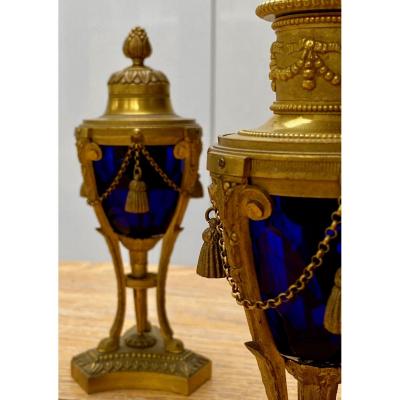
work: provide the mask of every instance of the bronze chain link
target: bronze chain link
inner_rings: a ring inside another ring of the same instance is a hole
[[[146,148],[140,144],[134,143],[129,147],[118,172],[114,179],[110,185],[104,193],[97,199],[93,201],[88,200],[88,204],[92,206],[102,202],[109,197],[119,184],[127,168],[132,157],[133,153],[135,153],[135,165],[134,169],[136,170],[139,164],[139,151],[143,154],[153,168],[160,176],[166,184],[177,192],[181,192],[181,190],[166,174],[161,168],[150,154]]]
[[[134,144],[129,147],[121,165],[121,166],[117,174],[112,182],[105,192],[97,199],[93,201],[88,200],[88,204],[92,206],[96,204],[100,203],[107,199],[119,184],[121,179],[127,168],[132,157],[133,152],[136,151],[136,145]]]
[[[134,165],[133,171],[134,179],[136,179],[140,180],[140,179],[142,175],[142,171],[140,167],[140,156],[139,147],[137,146],[135,146]]]
[[[145,147],[141,147],[143,148],[141,149],[142,153],[156,172],[158,173],[163,180],[169,187],[178,192],[181,192],[181,187],[177,186],[175,182],[168,177],[164,171],[163,171],[154,158],[153,158]]]
[[[224,228],[217,209],[213,207],[217,221],[218,221],[217,228],[220,236],[219,243],[220,255],[222,259],[222,264],[228,281],[232,289],[232,295],[238,304],[249,310],[257,309],[266,310],[279,307],[282,303],[286,303],[293,299],[297,294],[303,291],[314,275],[315,270],[322,265],[324,256],[330,249],[329,244],[331,240],[336,238],[338,234],[337,229],[341,221],[341,201],[339,198],[339,208],[331,216],[331,225],[325,231],[325,236],[323,240],[319,242],[317,252],[311,258],[311,262],[305,267],[301,276],[285,291],[277,295],[275,298],[264,301],[252,301],[244,298],[240,291],[239,287],[231,275],[230,268],[228,263],[225,242],[223,236]]]

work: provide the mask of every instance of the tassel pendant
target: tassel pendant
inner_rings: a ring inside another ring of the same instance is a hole
[[[148,202],[146,185],[145,182],[135,179],[130,182],[128,195],[125,206],[125,211],[131,213],[145,213],[149,211],[149,207]]]
[[[139,163],[139,151],[137,146],[135,152],[135,157],[134,178],[129,185],[129,189],[125,205],[125,211],[131,213],[145,213],[149,211],[149,208],[146,183],[141,180],[142,172]]]
[[[341,334],[341,268],[339,268],[336,273],[335,278],[334,285],[331,292],[327,305],[324,318],[324,325],[327,330],[332,333],[337,335]]]
[[[197,266],[197,274],[203,277],[210,278],[224,278],[226,275],[223,267],[223,263],[219,249],[219,242],[220,234],[217,229],[217,218],[209,218],[209,213],[215,209],[211,208],[206,213],[206,219],[210,226],[203,232],[202,237],[204,242],[201,249]]]

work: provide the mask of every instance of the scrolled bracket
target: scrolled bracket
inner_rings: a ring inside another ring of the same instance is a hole
[[[182,190],[187,192],[190,197],[198,198],[203,196],[203,191],[198,172],[199,162],[199,158],[202,148],[199,129],[191,128],[185,132],[185,138],[176,144],[173,150],[174,158],[185,161],[185,173],[182,182]]]
[[[272,213],[272,201],[269,195],[263,190],[257,186],[250,185],[244,180],[241,181],[231,180],[221,176],[219,177],[214,177],[213,182],[209,187],[209,194],[211,199],[217,206],[223,220],[226,219],[229,226],[229,220],[233,222],[240,218],[244,217],[256,221],[267,219]]]
[[[240,200],[241,210],[242,214],[248,218],[255,221],[263,220],[268,218],[272,213],[272,202],[269,196],[263,191],[259,188],[255,186],[247,186],[241,191],[240,195],[241,201]]]
[[[175,159],[184,160],[190,157],[190,153],[191,153],[190,149],[190,145],[189,141],[185,140],[182,140],[176,144],[173,151]]]
[[[77,135],[76,145],[78,153],[78,157],[81,164],[81,170],[83,181],[81,188],[81,195],[91,201],[95,200],[97,197],[97,191],[95,183],[95,179],[93,170],[92,166],[92,162],[100,160],[102,157],[102,151],[100,147],[97,143],[91,141],[87,138],[81,137]]]
[[[83,153],[84,160],[87,162],[98,161],[102,159],[102,151],[99,145],[93,142],[89,142],[84,146]]]

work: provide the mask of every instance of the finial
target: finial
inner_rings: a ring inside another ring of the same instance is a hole
[[[125,55],[133,60],[133,66],[143,66],[144,59],[150,56],[152,52],[151,45],[146,32],[143,28],[137,27],[132,29],[125,41],[123,47],[123,51]]]

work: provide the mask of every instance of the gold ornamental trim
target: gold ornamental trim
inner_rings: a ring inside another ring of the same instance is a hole
[[[251,136],[268,138],[285,139],[305,139],[303,140],[311,139],[315,139],[340,140],[342,135],[339,133],[330,134],[324,133],[299,133],[291,131],[287,133],[281,132],[269,132],[250,130],[243,130],[238,134],[245,136]]]
[[[231,148],[229,154],[224,147],[220,147],[212,147],[209,151],[208,155],[207,168],[211,173],[226,176],[231,176],[251,178],[267,178],[279,180],[292,180],[325,181],[338,180],[341,172],[341,164],[340,155],[333,155],[329,157],[318,155],[284,154],[263,152],[261,151],[247,156],[242,154],[239,149],[235,154]]]
[[[141,136],[141,144],[149,146],[168,145],[174,145],[185,139],[192,140],[200,140],[202,135],[201,127],[193,120],[177,119],[170,122],[166,120],[148,121],[141,120],[140,124],[132,119],[131,121],[117,120],[102,120],[86,121],[76,129],[75,135],[77,140],[90,140],[95,142],[99,145],[107,145],[130,146],[132,143],[132,139],[135,135],[135,128]],[[149,125],[144,125],[146,121]],[[121,126],[116,123],[119,122]]]
[[[312,91],[316,86],[316,79],[318,75],[333,86],[339,86],[341,82],[341,74],[330,69],[322,56],[331,53],[341,54],[341,44],[337,42],[329,42],[315,40],[309,37],[303,37],[296,42],[290,43],[285,43],[278,40],[273,43],[271,47],[271,55],[270,72],[269,77],[272,82],[272,89],[276,92],[276,81],[287,81],[292,79],[301,73],[303,78],[302,87],[305,90]],[[294,53],[300,53],[299,58],[286,67],[277,66],[277,55],[283,55],[286,57]]]
[[[163,344],[163,339],[159,329],[153,326],[151,333],[147,333],[141,337],[141,340],[151,338],[157,342],[150,348],[133,348],[128,345],[127,340],[134,338],[133,333],[137,331],[130,328],[119,342],[119,348],[112,352],[101,352],[97,349],[92,349],[75,356],[71,363],[71,375],[87,393],[91,393],[119,389],[146,389],[170,391],[185,395],[189,395],[211,377],[211,361],[204,357],[187,349],[177,353],[167,351]]]
[[[313,103],[305,104],[288,103],[282,104],[275,101],[270,107],[271,111],[278,113],[296,113],[301,112],[324,113],[341,113],[341,104],[337,103],[338,104],[311,104]]]
[[[288,26],[297,25],[320,24],[320,23],[327,24],[341,24],[341,15],[333,16],[326,16],[319,16],[311,17],[313,16],[301,17],[283,17],[278,20],[274,21],[272,25],[272,29],[276,30]]]
[[[108,84],[125,84],[144,85],[161,84],[168,84],[169,82],[166,76],[163,72],[154,70],[147,68],[139,69],[136,67],[129,67],[121,71],[114,73],[110,78]]]
[[[340,175],[341,167],[340,160],[320,160],[319,162],[315,162],[315,160],[305,158],[293,159],[288,159],[284,160],[280,159],[273,159],[271,156],[271,159],[256,159],[252,160],[252,177],[267,177],[277,179],[287,179],[289,175],[294,179],[304,179],[315,180],[324,179],[328,180],[328,177],[335,179]]]
[[[106,354],[101,354],[95,349],[90,350],[75,357],[72,361],[89,376],[94,377],[101,376],[107,373],[118,372],[122,370],[126,372],[142,371],[164,373],[189,378],[199,370],[209,364],[209,360],[189,350],[185,350],[181,353],[176,354],[170,353],[149,353],[134,352],[123,349],[124,351]]]
[[[341,0],[270,0],[260,5],[256,8],[256,15],[264,19],[271,20],[274,16],[283,14],[288,13],[294,13],[302,11],[307,11],[307,12],[319,10],[341,10]]]

